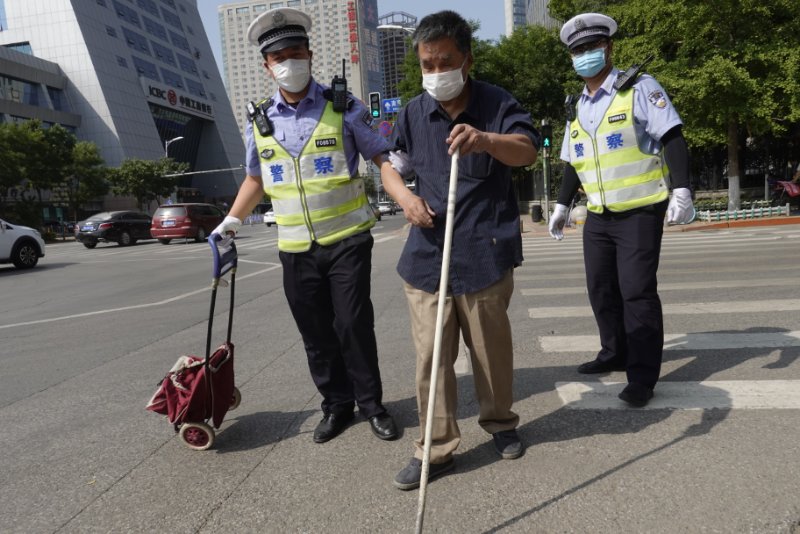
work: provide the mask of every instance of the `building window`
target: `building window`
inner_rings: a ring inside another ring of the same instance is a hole
[[[293,7],[300,6],[300,0],[288,0],[287,3],[287,7]]]
[[[271,1],[270,6],[271,9],[283,7],[283,2],[272,2]]]
[[[176,7],[174,0],[161,0],[161,2],[175,9]]]
[[[173,45],[186,51],[187,52],[191,53],[191,49],[189,45],[188,40],[184,37],[171,31],[169,33]]]
[[[148,33],[161,39],[168,42],[167,32],[164,26],[159,23],[152,20],[147,17],[143,16],[144,26]]]
[[[155,64],[140,58],[136,56],[132,56],[132,59],[138,74],[141,76],[157,81],[161,81]]]
[[[178,74],[164,68],[161,68],[161,72],[164,82],[165,83],[173,87],[180,89],[184,88],[183,78]]]
[[[183,56],[181,54],[177,54],[180,67],[184,72],[190,73],[196,75],[198,74],[198,70],[196,65],[193,60]]]
[[[118,0],[114,0],[113,4],[119,18],[129,23],[138,27],[142,27],[141,26],[138,13],[133,9],[122,3]]]
[[[177,29],[182,30],[183,28],[180,17],[176,14],[163,8],[161,10],[164,20],[169,24]]]
[[[149,47],[147,38],[133,31],[123,27],[122,29],[126,42],[131,49],[146,53],[148,55],[152,55]]]
[[[152,45],[155,56],[164,62],[169,64],[173,66],[177,66],[177,64],[173,53],[171,49],[151,41],[151,45]]]
[[[236,14],[239,15],[244,15],[249,14],[249,7],[239,7],[237,8],[236,9]]]
[[[186,78],[186,82],[189,93],[202,98],[207,98],[202,84]]]
[[[266,5],[267,4],[257,4],[252,6],[253,12],[255,13],[259,13],[267,10]]]
[[[142,9],[150,13],[155,16],[159,14],[157,6],[153,0],[137,0],[138,6]]]

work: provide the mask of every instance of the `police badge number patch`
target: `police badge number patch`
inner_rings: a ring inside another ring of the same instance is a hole
[[[571,133],[571,137],[574,138],[576,138],[579,134],[578,130],[573,130]]]
[[[328,147],[332,147],[336,145],[336,138],[326,138],[322,139],[318,139],[314,142],[317,148]]]
[[[648,99],[651,104],[658,108],[662,109],[666,107],[667,103],[665,96],[661,90],[655,90],[648,94]]]
[[[619,113],[621,114],[616,114],[609,117],[608,118],[608,122],[611,123],[625,121],[627,117],[627,113]]]
[[[269,159],[275,154],[274,150],[270,149],[263,149],[260,154],[263,159]]]

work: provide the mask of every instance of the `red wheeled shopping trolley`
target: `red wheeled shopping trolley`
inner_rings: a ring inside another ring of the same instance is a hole
[[[208,239],[214,259],[213,266],[212,292],[207,334],[205,359],[192,355],[181,356],[159,385],[158,389],[148,403],[146,409],[165,415],[178,433],[186,446],[196,450],[206,450],[214,444],[215,433],[209,422],[216,428],[220,426],[228,410],[236,409],[241,400],[240,392],[234,385],[234,347],[231,340],[236,269],[238,258],[235,244],[232,240],[221,248],[217,245],[224,243],[218,234],[212,234]],[[230,307],[228,317],[227,335],[225,343],[211,353],[212,328],[217,291],[221,278],[227,272],[231,272],[230,289]]]

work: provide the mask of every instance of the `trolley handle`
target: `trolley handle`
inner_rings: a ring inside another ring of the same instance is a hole
[[[236,268],[238,261],[238,256],[236,246],[232,237],[223,237],[217,233],[213,233],[209,236],[208,241],[212,250],[213,262],[213,278],[218,279],[223,275],[231,270]]]

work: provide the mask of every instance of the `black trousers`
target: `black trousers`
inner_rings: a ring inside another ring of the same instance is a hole
[[[628,382],[641,384],[653,388],[658,380],[662,359],[664,336],[662,306],[657,291],[657,271],[659,263],[664,217],[668,204],[666,201],[649,207],[622,213],[605,212],[601,214],[589,213],[584,228],[583,245],[588,294],[601,337],[601,349],[597,357],[600,361],[614,361],[626,364]]]
[[[376,339],[374,332],[374,312],[370,298],[371,284],[371,253],[374,239],[368,230],[329,246],[321,246],[314,243],[309,251],[300,253],[279,252],[283,269],[284,291],[305,346],[312,379],[323,398],[321,408],[325,414],[352,411],[356,402],[363,416],[370,417],[386,412],[382,402],[382,385],[378,363]]]

